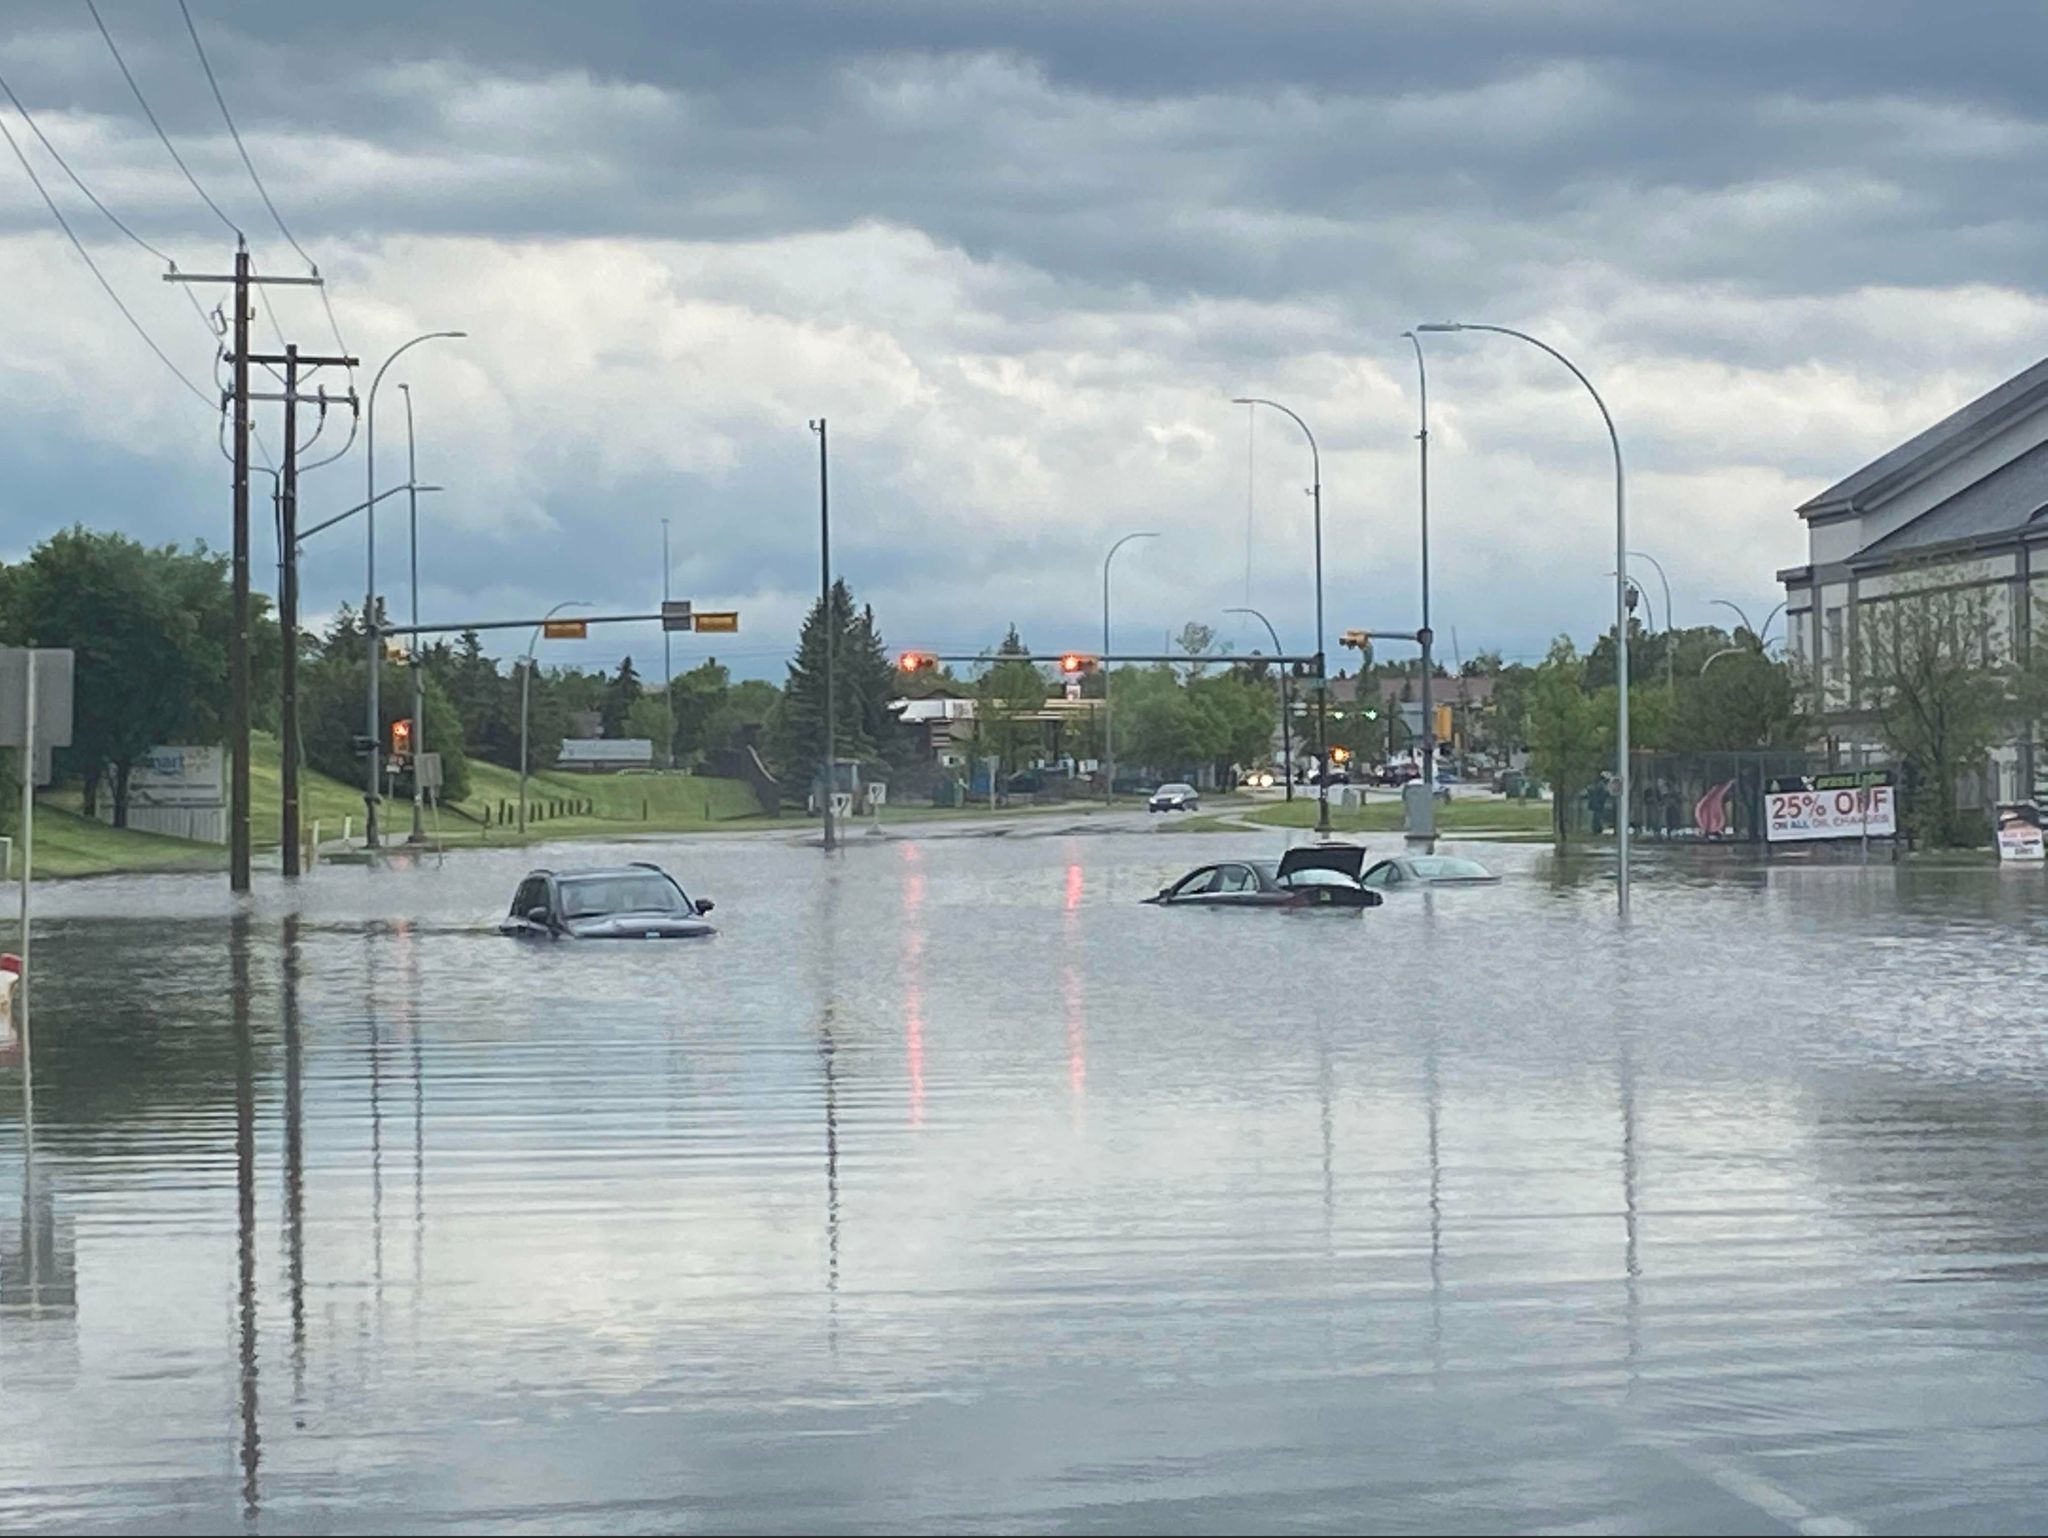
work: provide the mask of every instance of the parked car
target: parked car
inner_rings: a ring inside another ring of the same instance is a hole
[[[1386,786],[1398,787],[1413,779],[1420,778],[1420,769],[1412,763],[1391,763],[1382,767],[1376,777],[1377,783]]]
[[[1417,854],[1382,859],[1363,874],[1361,884],[1376,891],[1417,890],[1432,887],[1466,886],[1498,884],[1501,878],[1476,861],[1456,856]]]
[[[1382,904],[1381,893],[1364,888],[1345,866],[1362,864],[1365,851],[1357,845],[1309,845],[1287,851],[1280,861],[1226,861],[1199,867],[1144,902],[1161,906],[1335,908],[1359,909]],[[1354,850],[1355,857],[1332,852]]]
[[[507,916],[499,924],[499,933],[533,939],[676,939],[708,936],[716,931],[703,917],[715,906],[710,900],[691,900],[671,875],[652,862],[636,862],[618,867],[558,872],[545,869],[532,870],[520,883]]]
[[[1199,809],[1199,794],[1193,786],[1182,782],[1170,782],[1159,786],[1153,792],[1148,803],[1148,810],[1155,813],[1174,811],[1191,811]]]

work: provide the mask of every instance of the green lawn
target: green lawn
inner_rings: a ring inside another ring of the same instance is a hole
[[[1435,806],[1438,830],[1451,833],[1495,833],[1510,836],[1549,836],[1553,822],[1549,801],[1455,800]],[[1343,809],[1333,804],[1330,812],[1332,831],[1360,833],[1398,831],[1406,825],[1403,809],[1397,799],[1372,801],[1357,809]],[[1315,796],[1298,796],[1294,801],[1269,804],[1247,814],[1245,820],[1277,827],[1311,828],[1316,825],[1318,806]]]
[[[137,831],[118,829],[39,800],[35,817],[33,867],[36,878],[92,875],[119,872],[147,872],[224,869],[228,858],[226,848]],[[11,875],[19,875],[21,855],[18,841],[13,852]]]

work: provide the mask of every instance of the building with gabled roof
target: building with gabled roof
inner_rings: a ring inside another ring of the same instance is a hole
[[[1796,511],[1808,529],[1809,562],[1777,573],[1785,591],[1787,653],[1810,681],[1813,708],[1838,746],[1882,756],[1858,662],[1867,628],[1883,622],[1884,606],[1906,592],[1949,587],[1981,591],[1986,619],[1976,642],[1984,665],[1996,668],[2025,663],[2036,623],[2048,617],[2048,358],[1968,403],[1802,504]],[[1994,752],[1979,790],[1994,800],[2019,800],[2034,795],[2037,755],[2031,742],[2019,739]]]

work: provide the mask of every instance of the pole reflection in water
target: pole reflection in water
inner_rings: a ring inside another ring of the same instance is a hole
[[[1432,1385],[1441,1388],[1445,1363],[1443,1316],[1444,1294],[1444,1264],[1441,1143],[1440,1138],[1442,1093],[1440,1063],[1441,1021],[1435,988],[1426,986],[1419,993],[1424,1031],[1423,1035],[1430,1247],[1429,1270]],[[1436,938],[1434,893],[1423,893],[1423,977],[1436,977]]]
[[[376,949],[380,936],[375,925],[366,934],[365,960],[366,972],[364,998],[369,1050],[368,1092],[370,1113],[373,1300],[376,1322],[381,1329],[384,1295],[384,1240],[382,1224],[381,1115],[381,1031],[378,1011]]]
[[[230,991],[235,1053],[235,1147],[238,1221],[238,1275],[242,1497],[245,1518],[253,1522],[259,1509],[258,1484],[260,1445],[258,1414],[257,1306],[255,1248],[255,1108],[253,1024],[249,993],[251,984],[249,914],[241,909],[230,920]]]
[[[840,875],[837,866],[827,866],[821,898],[818,947],[819,973],[818,1037],[825,1127],[826,1175],[827,1323],[828,1348],[836,1358],[838,1349],[838,1294],[840,1246],[835,1028],[836,1024],[835,955]]]
[[[905,996],[906,1063],[909,1082],[911,1126],[922,1127],[924,1110],[923,1045],[923,956],[925,940],[922,919],[924,879],[918,866],[920,857],[914,842],[902,845],[910,869],[905,874],[902,923]]]
[[[414,1151],[413,1185],[414,1207],[412,1320],[416,1345],[423,1291],[425,1222],[424,1203],[424,1069],[422,1035],[418,1009],[422,990],[417,933],[408,924],[405,931],[407,943],[405,949],[407,989],[406,994],[414,1088]]]
[[[1064,963],[1062,985],[1065,1019],[1069,1088],[1077,1127],[1085,1106],[1086,1066],[1085,994],[1080,965],[1081,936],[1079,911],[1084,890],[1084,874],[1079,862],[1070,862],[1066,869],[1065,896],[1063,912]]]
[[[1638,1174],[1637,1078],[1629,1010],[1629,970],[1625,943],[1613,994],[1617,1010],[1617,1077],[1621,1138],[1621,1165],[1624,1232],[1624,1322],[1628,1388],[1632,1393],[1638,1385],[1641,1347],[1639,1303],[1639,1283],[1641,1272]]]
[[[294,1415],[303,1415],[306,1357],[304,1202],[303,1048],[300,1013],[300,918],[295,912],[284,917],[282,949],[282,1021],[285,1067],[284,1098],[285,1133],[284,1166],[286,1248],[291,1331],[291,1351]]]

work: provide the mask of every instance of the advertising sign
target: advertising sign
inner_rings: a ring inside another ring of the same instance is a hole
[[[151,749],[130,771],[129,790],[131,806],[142,808],[215,809],[225,806],[224,750],[217,746],[160,746]]]
[[[2007,803],[1996,808],[1998,853],[2001,861],[2043,862],[2044,857],[2043,814],[2039,807],[2031,803]]]
[[[1765,796],[1766,839],[1772,843],[1828,839],[1896,836],[1896,794],[1889,771],[1859,771],[1797,779],[1773,779]]]

